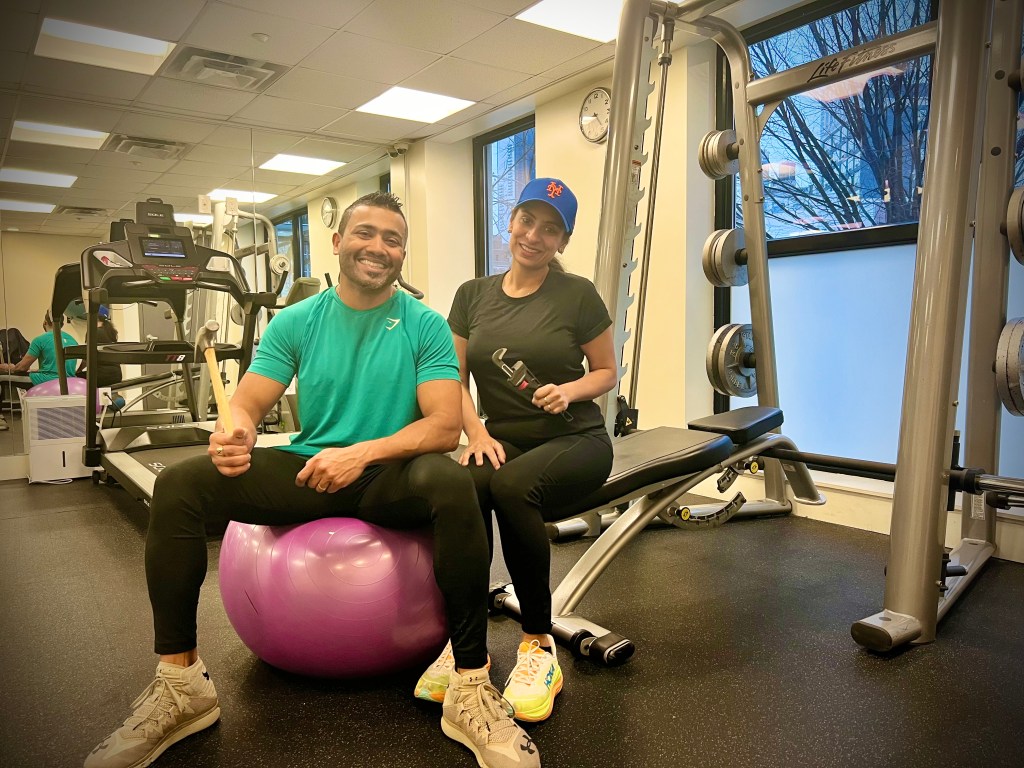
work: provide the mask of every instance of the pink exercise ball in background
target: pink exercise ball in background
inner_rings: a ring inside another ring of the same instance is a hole
[[[327,518],[300,525],[271,527],[231,522],[225,533],[220,551],[219,582],[224,608],[231,623],[245,645],[266,663],[287,671],[315,677],[342,678],[369,677],[429,664],[447,640],[443,599],[434,579],[432,565],[432,537],[429,530],[391,530],[349,518]]]
[[[59,377],[33,386],[25,391],[24,396],[61,396]],[[69,395],[87,395],[87,383],[86,379],[74,377],[68,377],[67,382]],[[99,394],[97,391],[97,402],[99,408],[100,401]]]

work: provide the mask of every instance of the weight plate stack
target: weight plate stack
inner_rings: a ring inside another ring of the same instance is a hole
[[[748,324],[730,324],[721,327],[715,332],[709,345],[706,361],[706,368],[709,380],[716,391],[726,395],[747,398],[757,394],[756,369],[747,365],[754,352],[752,326]]]
[[[1000,334],[997,344],[995,367],[996,385],[999,396],[1005,408],[1013,415],[1024,416],[1024,317],[1007,322]]]
[[[722,131],[711,131],[702,138],[698,150],[698,161],[702,170],[708,177],[716,180],[738,173],[739,169],[738,159],[730,159],[729,154],[730,145],[735,145],[737,140],[735,132],[731,129]]]

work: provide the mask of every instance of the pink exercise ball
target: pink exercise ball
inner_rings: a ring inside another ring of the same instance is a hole
[[[224,607],[230,622],[246,646],[265,662],[283,670],[309,676],[333,678],[369,677],[429,664],[448,638],[443,599],[432,573],[432,537],[429,530],[401,530],[384,528],[350,518],[327,518],[300,525],[271,527],[231,522],[227,528],[220,551],[219,582]]]
[[[61,396],[59,377],[35,385],[24,392],[25,397],[34,396]],[[69,395],[87,395],[87,382],[85,378],[69,377],[67,381]],[[97,394],[97,407],[100,407],[100,399],[98,391]]]

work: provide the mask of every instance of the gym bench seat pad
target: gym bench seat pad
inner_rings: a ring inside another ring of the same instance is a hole
[[[690,421],[688,425],[690,429],[726,435],[737,445],[743,445],[764,434],[781,426],[783,422],[783,414],[780,408],[760,406],[749,406]]]

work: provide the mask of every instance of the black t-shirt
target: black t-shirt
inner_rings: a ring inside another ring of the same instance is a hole
[[[468,340],[467,365],[477,385],[482,410],[487,414],[487,428],[492,436],[515,443],[545,440],[560,435],[580,433],[604,424],[598,405],[592,401],[572,402],[568,408],[574,420],[568,423],[561,415],[548,414],[531,403],[530,398],[509,386],[507,377],[491,360],[494,350],[503,347],[509,349],[503,358],[509,366],[522,359],[542,384],[561,384],[579,379],[585,374],[582,346],[593,340],[612,324],[611,317],[592,283],[583,277],[551,270],[538,290],[527,297],[511,298],[502,289],[503,275],[488,276],[464,283],[457,291],[448,320],[453,333]]]

